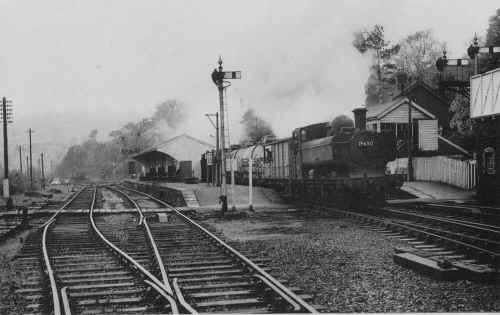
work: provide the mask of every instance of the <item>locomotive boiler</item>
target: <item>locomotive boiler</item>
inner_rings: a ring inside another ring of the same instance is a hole
[[[293,133],[291,146],[295,168],[294,172],[296,178],[316,178],[325,179],[343,177],[353,178],[360,177],[375,177],[384,175],[387,162],[395,158],[395,149],[396,141],[394,135],[390,132],[380,133],[364,129],[364,109],[357,109],[355,113],[356,126],[345,126],[337,128],[328,123],[321,123],[295,129]]]

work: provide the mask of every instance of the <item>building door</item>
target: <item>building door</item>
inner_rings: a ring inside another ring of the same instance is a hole
[[[180,161],[179,164],[179,169],[180,169],[179,173],[179,177],[182,179],[188,178],[192,177],[192,161]]]
[[[438,127],[437,120],[418,120],[418,147],[420,151],[438,151]]]
[[[498,185],[496,179],[496,160],[495,149],[492,147],[487,147],[482,151],[481,162],[481,172],[479,180],[478,194],[481,201],[485,203],[490,204],[494,202],[497,197],[495,193]]]

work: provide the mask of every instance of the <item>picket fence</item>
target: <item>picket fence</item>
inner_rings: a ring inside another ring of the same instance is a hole
[[[463,161],[442,156],[437,156],[433,157],[418,157],[413,159],[414,179],[420,181],[429,181],[440,182],[464,189],[470,190],[476,188],[476,180],[477,164],[475,160],[467,160]]]

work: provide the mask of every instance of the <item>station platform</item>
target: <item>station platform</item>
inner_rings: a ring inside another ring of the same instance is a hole
[[[466,190],[454,187],[446,184],[434,182],[414,181],[410,182],[405,182],[401,188],[403,190],[418,197],[414,199],[398,200],[389,200],[388,203],[395,203],[416,201],[420,202],[425,201],[467,201],[473,199],[475,192],[474,190]]]
[[[219,200],[220,192],[220,187],[209,185],[205,183],[191,184],[167,182],[155,183],[155,185],[162,186],[181,191],[187,204],[187,208],[202,210],[220,210]],[[260,187],[253,187],[253,207],[255,211],[277,209],[285,209],[292,206],[285,203],[277,193],[271,189]],[[237,210],[249,210],[249,197],[248,186],[238,185],[234,185],[234,199],[231,193],[231,185],[228,185],[228,208],[231,209],[233,203]]]

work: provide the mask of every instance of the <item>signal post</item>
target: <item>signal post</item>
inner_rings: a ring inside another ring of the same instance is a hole
[[[220,56],[219,57],[218,63],[219,65],[218,69],[214,69],[211,75],[212,80],[217,87],[219,93],[220,113],[220,146],[221,150],[222,184],[222,192],[219,198],[221,205],[221,211],[223,215],[227,210],[227,192],[226,169],[225,135],[224,116],[224,99],[223,97],[224,89],[230,86],[230,82],[224,80],[233,79],[241,79],[241,71],[223,71],[222,60]]]

